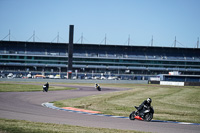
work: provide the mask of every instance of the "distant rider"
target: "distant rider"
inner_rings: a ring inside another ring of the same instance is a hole
[[[101,91],[101,88],[99,84],[95,83],[95,88],[99,91]]]
[[[98,87],[99,86],[96,82],[95,85],[95,87]]]
[[[100,84],[95,83],[95,84],[96,89],[99,85]]]
[[[150,107],[151,105],[152,99],[150,98],[146,98],[148,99],[144,101],[138,108],[136,112],[139,112],[145,108],[143,107]]]
[[[44,91],[48,92],[49,84],[47,81],[43,86],[43,93]]]

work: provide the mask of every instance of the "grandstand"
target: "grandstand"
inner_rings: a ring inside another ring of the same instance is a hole
[[[74,44],[73,49],[73,72],[78,71],[78,73],[86,74],[90,73],[101,74],[101,73],[105,74],[130,75],[150,75],[167,74],[171,71],[178,71],[182,74],[193,75],[200,75],[200,49],[198,48],[157,47],[151,46],[135,46],[113,45],[84,44]],[[49,73],[60,73],[66,75],[68,67],[68,43],[58,43],[36,42],[14,41],[0,41],[0,71],[6,72],[10,72],[17,73],[15,72]]]

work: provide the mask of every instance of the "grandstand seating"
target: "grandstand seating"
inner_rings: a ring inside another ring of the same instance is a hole
[[[99,69],[119,69],[119,65],[122,70],[130,69],[134,70],[155,71],[171,71],[175,70],[180,71],[190,71],[195,72],[200,71],[198,63],[200,62],[200,49],[184,48],[155,47],[135,46],[107,45],[85,44],[73,44],[73,58],[81,60],[76,60],[76,64],[73,65],[78,68]],[[2,60],[12,66],[13,64],[19,65],[20,63],[16,61],[18,61],[29,60],[33,61],[29,65],[41,67],[40,66],[56,67],[66,67],[68,55],[68,44],[60,43],[48,43],[26,42],[0,41],[0,55]],[[16,56],[16,59],[10,57],[12,56]],[[34,58],[29,59],[28,56]],[[3,57],[4,54],[7,57]],[[181,67],[177,67],[178,64]],[[26,66],[28,62],[26,61]],[[61,61],[65,60],[65,62]],[[195,66],[193,67],[193,63]],[[8,61],[5,60],[8,59]]]
[[[187,52],[187,50],[171,49],[160,48],[155,48],[147,47],[143,49],[139,47],[130,48],[119,46],[111,47],[113,46],[106,47],[98,45],[92,45],[94,46],[88,45],[83,45],[82,48],[79,44],[74,44],[75,47],[73,55],[75,57],[89,57],[110,58],[128,58],[132,59],[132,58],[136,59],[140,59],[161,60],[200,60],[200,54],[194,51],[195,52]],[[67,56],[68,53],[66,45],[57,44],[51,44],[51,46],[47,46],[50,44],[42,44],[43,46],[37,44],[31,45],[33,44],[26,43],[21,45],[17,42],[17,47],[13,46],[16,44],[11,43],[11,45],[7,44],[2,47],[0,47],[0,53],[3,54],[20,54],[39,55],[60,56]],[[78,45],[78,47],[76,47],[76,45]]]

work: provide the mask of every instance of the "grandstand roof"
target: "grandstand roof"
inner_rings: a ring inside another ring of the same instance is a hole
[[[114,47],[112,46],[117,47],[131,47],[146,48],[161,48],[176,49],[200,49],[200,48],[195,48],[179,47],[175,47],[159,46],[147,46],[131,45],[126,45],[110,44],[84,44],[86,43],[82,44],[78,43],[74,43],[74,45],[89,46],[105,46],[103,47],[107,46],[110,47],[108,46]],[[56,44],[54,45],[58,44],[62,44],[65,45],[69,43],[63,43],[47,42],[36,42],[20,41],[10,41],[0,40],[1,44],[2,42],[5,43],[3,42],[8,43],[8,42],[11,43],[26,43],[33,44],[31,43],[36,44]]]

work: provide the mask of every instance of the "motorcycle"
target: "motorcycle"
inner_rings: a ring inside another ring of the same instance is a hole
[[[44,85],[43,88],[43,92],[48,92],[48,90],[47,86]]]
[[[146,107],[148,106],[144,106],[143,108],[144,109],[139,112],[140,111],[134,111],[129,115],[129,119],[132,120],[138,119],[139,120],[143,120],[149,122],[153,119],[154,110],[152,106]],[[136,109],[138,110],[139,107],[135,106]]]
[[[101,88],[97,83],[96,88],[98,91],[101,91]]]

